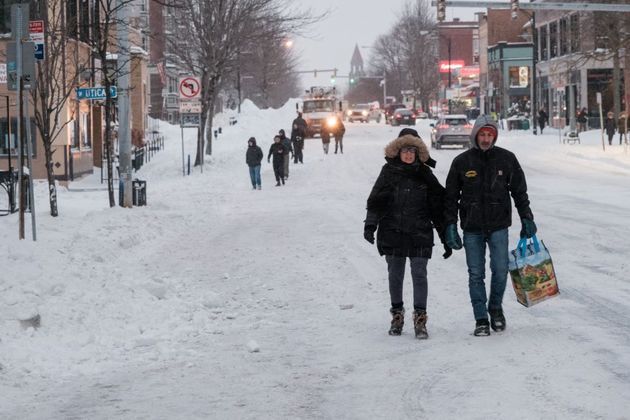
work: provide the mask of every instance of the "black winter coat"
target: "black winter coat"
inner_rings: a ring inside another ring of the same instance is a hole
[[[248,146],[246,154],[246,162],[249,167],[254,167],[260,165],[264,155],[261,148],[258,145]]]
[[[280,142],[276,143],[274,142],[271,146],[269,150],[268,157],[267,156],[268,161],[273,155],[273,162],[284,162],[284,156],[288,153],[289,153],[287,148]]]
[[[606,118],[604,121],[604,125],[606,133],[610,136],[614,135],[616,131],[617,127],[617,126],[616,122],[614,118]]]
[[[306,121],[303,118],[297,117],[292,123],[291,141],[299,141],[297,137],[301,137],[299,138],[303,141],[306,135],[307,125]]]
[[[430,168],[418,161],[412,164],[405,164],[397,158],[386,158],[387,162],[383,167],[373,187],[367,202],[367,214],[365,225],[378,226],[377,247],[380,255],[391,255],[409,257],[420,257],[431,258],[433,244],[433,230],[434,226],[442,236],[444,227],[443,216],[443,208],[444,188],[433,174]]]
[[[473,148],[457,156],[453,161],[446,182],[445,221],[447,225],[457,223],[458,209],[462,230],[470,232],[491,232],[509,227],[512,221],[511,216],[512,209],[510,195],[514,200],[515,205],[521,218],[534,219],[529,206],[529,202],[525,177],[520,164],[513,153],[505,149],[495,146],[485,152],[477,148]]]

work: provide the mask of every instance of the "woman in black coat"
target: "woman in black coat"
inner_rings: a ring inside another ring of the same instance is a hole
[[[617,125],[613,112],[609,112],[608,111],[606,120],[604,122],[604,127],[608,137],[609,145],[612,145],[612,141],[617,128]]]
[[[541,108],[538,113],[538,121],[540,129],[540,133],[542,134],[546,123],[548,122],[548,116],[544,109]]]
[[[398,138],[389,143],[385,149],[386,161],[367,201],[367,213],[364,230],[364,237],[369,243],[374,243],[374,232],[378,230],[376,243],[380,254],[385,255],[388,266],[392,321],[389,335],[400,335],[404,324],[403,283],[406,259],[410,259],[414,293],[414,312],[413,316],[416,338],[427,338],[426,322],[427,282],[427,267],[434,243],[433,229],[435,228],[443,240],[443,208],[444,188],[435,177],[427,163],[432,162],[427,147],[414,130],[405,128]],[[446,248],[445,259],[451,254],[450,249]]]

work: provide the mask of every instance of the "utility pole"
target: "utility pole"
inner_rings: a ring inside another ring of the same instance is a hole
[[[451,95],[451,76],[452,72],[451,63],[451,38],[450,36],[446,39],[448,39],[448,45],[447,43],[448,51],[448,65],[449,69],[448,74],[448,83],[449,95]],[[448,100],[448,104],[449,114],[453,113],[452,112],[452,102],[449,96]]]
[[[535,12],[532,12],[531,17],[532,40],[533,46],[532,71],[532,99],[530,109],[532,120],[532,124],[533,134],[537,136],[537,128],[536,115],[538,111],[537,96],[538,98],[537,87],[537,72],[536,67],[538,59],[538,37],[537,33],[535,16]]]
[[[132,207],[132,182],[131,149],[130,111],[129,88],[130,60],[129,45],[129,19],[128,0],[118,0],[117,21],[117,33],[119,50],[118,53],[118,98],[119,120],[118,140],[119,142],[119,166],[120,170],[119,179],[119,205],[122,207]]]

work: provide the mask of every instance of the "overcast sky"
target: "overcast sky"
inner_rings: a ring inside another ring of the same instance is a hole
[[[311,29],[309,38],[296,38],[294,46],[300,58],[300,70],[337,68],[340,75],[347,75],[350,69],[350,62],[355,45],[358,44],[366,66],[369,58],[370,48],[360,48],[372,45],[378,36],[388,32],[402,11],[404,3],[408,0],[302,0],[294,2],[302,9],[311,8],[314,13],[322,13],[329,9],[331,15]],[[447,20],[457,17],[463,20],[474,20],[474,13],[484,9],[462,8],[447,8]],[[330,79],[330,74],[319,74],[315,79],[311,73],[302,77],[305,87],[316,85],[329,85]],[[340,79],[339,82],[347,85],[346,79]]]

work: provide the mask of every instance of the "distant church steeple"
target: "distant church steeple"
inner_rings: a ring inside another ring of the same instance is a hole
[[[363,59],[360,52],[358,44],[356,44],[351,60],[351,68],[349,76],[352,78],[355,78],[361,76],[366,76],[363,67]]]

